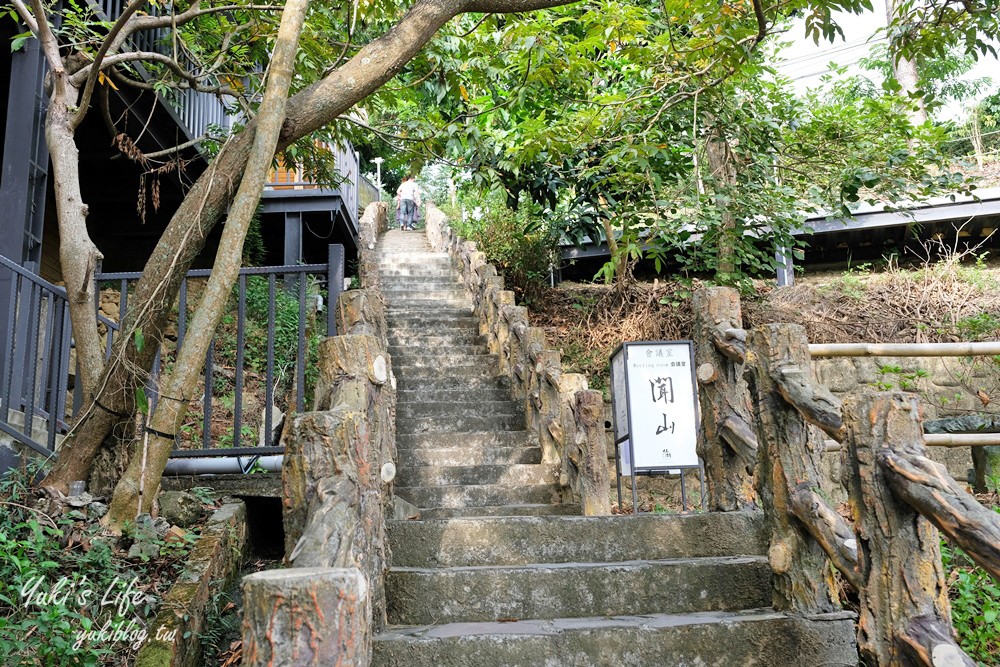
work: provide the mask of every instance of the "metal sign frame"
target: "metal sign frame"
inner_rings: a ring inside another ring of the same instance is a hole
[[[694,364],[694,343],[690,340],[677,340],[675,341],[631,341],[622,343],[614,350],[609,359],[612,407],[612,425],[615,450],[616,478],[619,508],[622,508],[622,480],[623,474],[621,448],[622,443],[628,442],[629,467],[633,506],[633,514],[638,514],[637,476],[670,475],[679,470],[681,491],[682,511],[687,511],[687,502],[684,471],[695,469],[699,471],[702,510],[706,509],[704,466],[700,456],[696,465],[679,465],[636,468],[630,388],[628,376],[629,347],[665,345],[676,346],[686,346],[689,370],[692,384],[695,438],[696,447],[701,435],[701,421],[697,380]],[[620,354],[622,361],[621,370],[624,387],[624,412],[627,429],[623,434],[621,429],[623,425],[619,423],[620,398],[615,390],[615,360]]]

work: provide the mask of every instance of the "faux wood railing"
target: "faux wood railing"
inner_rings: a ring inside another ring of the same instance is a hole
[[[294,415],[285,433],[286,450],[282,473],[287,569],[257,573],[244,579],[243,666],[251,667],[278,665],[368,665],[371,659],[372,636],[385,622],[384,580],[389,558],[385,523],[391,511],[392,483],[395,476],[395,383],[387,350],[385,305],[377,286],[366,285],[365,276],[374,279],[374,239],[386,227],[384,202],[370,205],[362,219],[362,238],[370,241],[359,249],[364,289],[344,292],[336,304],[339,336],[325,339],[320,345],[318,382],[313,412]]]
[[[809,615],[837,609],[831,563],[859,594],[858,643],[865,665],[975,666],[953,640],[947,591],[939,549],[939,530],[994,576],[1000,579],[1000,516],[984,507],[953,480],[946,468],[927,457],[918,398],[913,393],[860,391],[848,396],[842,403],[814,378],[806,331],[798,325],[770,324],[746,333],[740,328],[738,295],[721,287],[696,294],[701,399],[706,421],[714,420],[701,443],[713,509],[742,508],[750,501],[745,493],[753,473],[756,477],[756,495],[772,534],[768,557],[774,574],[772,597],[776,609]],[[825,501],[820,486],[820,460],[828,437],[842,444],[843,481],[849,493],[850,521],[845,520]],[[748,402],[753,408],[752,428],[746,429],[741,410]],[[745,464],[754,446],[758,451],[756,470]]]

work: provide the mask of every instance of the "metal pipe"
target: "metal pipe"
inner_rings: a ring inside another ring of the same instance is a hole
[[[809,351],[812,357],[863,357],[880,356],[903,357],[987,356],[1000,355],[1000,342],[965,342],[961,343],[921,343],[887,344],[854,343],[840,344],[809,344]]]
[[[221,457],[214,457],[170,458],[164,471],[164,475],[234,474],[243,474],[245,468],[254,457],[250,456],[225,456]],[[280,472],[283,460],[283,455],[270,455],[257,458],[255,466],[268,472]]]

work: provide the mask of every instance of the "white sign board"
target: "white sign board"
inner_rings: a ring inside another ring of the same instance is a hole
[[[615,424],[615,439],[619,447],[623,475],[630,475],[632,460],[637,472],[666,471],[699,465],[697,453],[698,415],[695,378],[693,372],[693,348],[689,341],[627,343],[612,359],[612,384]]]

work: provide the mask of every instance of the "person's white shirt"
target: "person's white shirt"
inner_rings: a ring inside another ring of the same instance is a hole
[[[400,199],[404,200],[408,199],[415,202],[419,205],[419,190],[415,181],[410,180],[408,181],[404,181],[400,186],[398,192]]]

